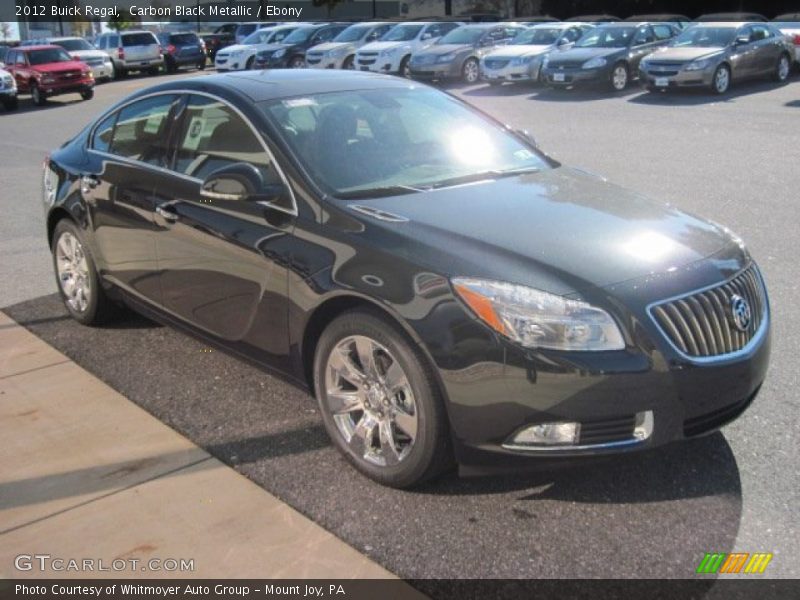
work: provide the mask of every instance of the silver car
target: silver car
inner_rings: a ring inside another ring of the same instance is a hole
[[[569,49],[584,33],[594,26],[590,24],[572,23],[549,23],[537,24],[520,32],[509,44],[484,56],[481,61],[481,69],[484,79],[491,85],[499,85],[505,82],[539,82],[542,58],[553,51]]]
[[[758,22],[711,22],[691,26],[678,36],[670,45],[647,56],[640,63],[640,82],[650,91],[681,87],[707,87],[717,94],[723,94],[727,92],[732,82],[752,77],[769,76],[782,83],[789,77],[793,53],[792,45],[781,32],[770,24]]]
[[[306,65],[311,68],[355,69],[355,56],[358,49],[367,44],[378,40],[393,27],[398,23],[387,22],[369,22],[367,23],[357,23],[340,32],[333,40],[313,47],[306,52]]]

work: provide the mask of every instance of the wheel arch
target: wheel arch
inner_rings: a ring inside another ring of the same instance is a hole
[[[49,212],[47,219],[47,235],[48,245],[52,248],[53,235],[56,227],[61,220],[67,219],[78,225],[77,221],[74,216],[67,209],[62,206],[57,206]]]

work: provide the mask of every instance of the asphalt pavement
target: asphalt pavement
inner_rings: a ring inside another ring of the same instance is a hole
[[[45,152],[68,138],[102,109],[153,79],[137,78],[99,86],[94,101],[55,98],[47,109],[34,109],[25,99],[18,114],[0,113],[0,159],[2,178],[0,233],[0,303],[11,316],[155,416],[388,569],[404,577],[691,577],[704,552],[774,552],[766,576],[798,577],[800,491],[797,386],[798,325],[794,303],[798,293],[800,167],[797,146],[800,117],[800,77],[784,86],[760,81],[739,86],[725,99],[694,93],[649,96],[637,90],[615,96],[593,92],[548,91],[530,87],[450,86],[449,90],[513,126],[530,130],[542,147],[560,161],[604,175],[625,186],[728,225],[746,240],[764,273],[772,300],[774,330],[772,368],[757,401],[740,420],[711,436],[656,451],[574,469],[497,478],[459,479],[453,475],[419,490],[403,492],[378,487],[349,468],[329,444],[313,400],[308,395],[232,357],[206,348],[203,343],[135,316],[103,329],[86,329],[69,320],[56,298],[41,209],[41,163]]]

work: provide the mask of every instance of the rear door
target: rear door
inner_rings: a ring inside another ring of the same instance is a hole
[[[294,203],[272,207],[254,201],[210,200],[199,195],[201,183],[212,171],[241,161],[254,165],[267,183],[282,183],[283,178],[261,140],[245,117],[222,100],[208,96],[191,94],[183,111],[182,124],[176,138],[171,174],[161,173],[156,184],[157,206],[157,250],[165,308],[175,316],[228,342],[242,341],[251,331],[260,336],[267,348],[271,342],[270,331],[279,330],[283,333],[274,340],[277,345],[285,342],[287,267],[291,257],[284,254],[291,238],[296,210]]]
[[[155,208],[153,190],[159,174],[167,164],[172,120],[179,96],[175,94],[161,94],[132,102],[104,119],[93,130],[88,149],[89,160],[81,176],[81,192],[90,211],[98,251],[102,259],[103,275],[133,295],[154,304],[159,304],[161,300],[155,248],[155,235],[158,231],[153,214]]]
[[[779,59],[783,51],[780,38],[772,33],[774,32],[766,25],[753,25],[754,53],[754,69],[758,75],[769,74],[775,71]]]

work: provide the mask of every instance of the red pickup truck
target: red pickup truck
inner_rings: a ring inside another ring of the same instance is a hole
[[[6,57],[6,70],[12,74],[16,81],[19,93],[29,93],[36,105],[44,105],[49,97],[69,93],[79,93],[85,101],[93,97],[95,81],[90,67],[81,61],[75,60],[60,46],[52,45],[33,45],[14,48],[9,50]]]

